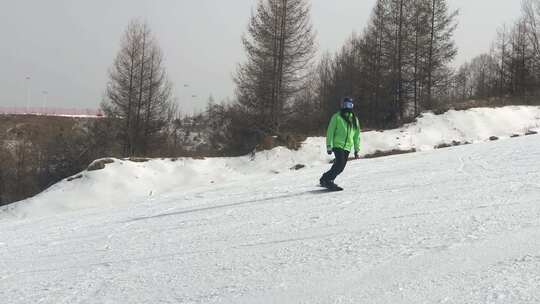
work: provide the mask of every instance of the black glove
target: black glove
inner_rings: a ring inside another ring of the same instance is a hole
[[[354,154],[355,159],[359,159],[360,157],[359,158],[359,154],[360,153],[356,152]]]
[[[327,151],[328,155],[332,155],[333,152],[332,149],[329,148]]]

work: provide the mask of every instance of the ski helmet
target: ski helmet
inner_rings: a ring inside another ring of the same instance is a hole
[[[342,109],[347,109],[352,110],[354,107],[353,99],[349,97],[347,97],[343,99],[341,106]]]

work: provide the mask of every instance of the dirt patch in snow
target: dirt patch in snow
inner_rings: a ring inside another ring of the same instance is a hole
[[[104,158],[106,159],[102,159],[96,160],[89,165],[87,169],[87,171],[94,171],[101,170],[105,168],[106,164],[114,163],[114,160],[109,158]]]

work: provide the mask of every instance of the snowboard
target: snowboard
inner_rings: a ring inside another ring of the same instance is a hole
[[[334,192],[343,191],[344,189],[336,185],[337,186],[332,186],[324,187],[326,186],[321,186],[324,190],[330,192]]]

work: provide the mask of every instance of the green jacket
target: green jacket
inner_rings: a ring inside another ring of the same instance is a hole
[[[330,150],[334,148],[339,148],[351,152],[354,144],[355,153],[360,151],[360,125],[357,118],[357,128],[350,124],[342,117],[341,112],[338,112],[332,116],[330,123],[327,130],[327,149]],[[352,113],[347,113],[347,115],[350,120],[353,116]]]

